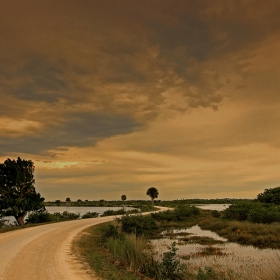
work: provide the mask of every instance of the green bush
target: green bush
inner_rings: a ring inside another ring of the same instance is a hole
[[[26,223],[41,223],[50,222],[52,219],[51,214],[46,211],[42,212],[33,212],[29,213],[29,214],[26,220]]]
[[[173,242],[169,248],[168,246],[169,251],[163,254],[163,258],[160,264],[159,264],[161,275],[161,280],[171,280],[180,279],[180,277],[182,273],[182,266],[176,256],[176,251],[178,250],[176,247],[176,242]]]
[[[153,213],[150,215],[156,220],[161,221],[165,220],[166,221],[183,221],[187,218],[193,215],[199,215],[200,213],[200,209],[194,206],[186,205],[179,205],[173,210],[169,210],[161,212]]]
[[[67,211],[62,212],[64,213],[58,212],[56,212],[53,214],[57,221],[73,220],[76,219],[80,218],[80,214],[71,213]]]
[[[230,207],[223,211],[223,217],[227,219],[234,220],[242,221],[247,220],[256,223],[264,223],[268,224],[274,222],[280,222],[280,207],[274,204],[269,203],[251,202],[241,202],[243,203],[239,203],[231,205]]]
[[[101,216],[101,217],[110,216],[120,215],[129,214],[137,213],[139,212],[138,209],[134,209],[126,211],[124,209],[114,210],[109,209],[109,210],[104,211],[104,212]]]
[[[101,215],[101,217],[109,216],[120,215],[124,215],[126,213],[124,209],[114,210],[109,209],[109,210],[104,211]]]
[[[250,210],[254,208],[256,204],[255,202],[238,202],[240,203],[233,204],[223,211],[223,217],[227,219],[234,220],[243,221],[248,219],[249,214]]]
[[[118,227],[113,225],[114,224],[110,224],[104,228],[103,229],[101,235],[101,240],[103,243],[107,241],[110,238],[116,239],[120,239],[122,236],[119,232]]]
[[[149,212],[155,210],[155,207],[154,207],[150,205],[142,205],[138,207],[142,212]]]
[[[99,213],[95,212],[88,212],[82,216],[82,219],[91,218],[95,218],[99,216]]]
[[[156,224],[154,219],[150,216],[136,215],[126,215],[117,220],[121,223],[121,230],[126,233],[132,233],[136,235],[137,236],[147,233],[149,231],[154,230],[158,228]]]
[[[265,189],[265,191],[264,192],[257,195],[257,199],[256,200],[263,203],[273,203],[279,205],[280,205],[280,187],[277,187],[273,188]]]
[[[255,208],[251,209],[248,216],[248,220],[255,223],[266,223],[266,224],[274,222],[280,222],[280,214],[279,209],[277,206],[273,205],[263,204],[264,205],[257,204]]]
[[[212,211],[212,215],[214,218],[218,218],[222,215],[221,214],[219,211],[215,210]]]

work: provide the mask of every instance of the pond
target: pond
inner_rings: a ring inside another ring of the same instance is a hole
[[[263,271],[269,267],[274,270],[279,264],[280,250],[270,249],[259,249],[252,246],[242,246],[235,243],[229,242],[224,238],[211,231],[203,230],[197,225],[186,229],[173,229],[162,232],[160,238],[151,240],[157,258],[161,259],[164,252],[168,251],[168,248],[175,240],[177,249],[177,256],[180,258],[181,262],[186,264],[193,269],[196,270],[200,267],[208,266],[229,268],[239,272],[249,271],[250,274],[260,275]]]

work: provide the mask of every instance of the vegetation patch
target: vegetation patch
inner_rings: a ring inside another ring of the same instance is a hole
[[[193,243],[203,245],[209,245],[220,244],[224,244],[225,242],[226,241],[217,240],[210,237],[203,236],[199,236],[189,235],[191,236],[181,238],[177,238],[182,242],[189,243]]]
[[[203,229],[212,231],[227,239],[230,242],[234,242],[238,243],[242,245],[252,245],[259,248],[267,248],[280,249],[280,234],[279,236],[280,228],[280,223],[266,224],[258,224],[247,221],[233,221],[220,218],[218,219],[210,218],[210,213],[208,218],[205,217],[198,222],[199,226]]]
[[[209,256],[224,256],[229,254],[225,252],[224,252],[223,248],[217,247],[211,245],[207,245],[209,246],[204,247],[199,251],[191,254],[192,257],[196,257]]]
[[[142,277],[144,276],[135,274],[133,271],[130,271],[120,263],[105,246],[104,237],[102,238],[104,232],[110,223],[106,223],[99,225],[86,229],[79,237],[74,243],[73,246],[74,252],[79,255],[79,257],[83,262],[87,263],[90,268],[96,275],[102,279],[107,280],[130,280],[149,279]],[[113,227],[116,225],[112,223]],[[110,234],[108,232],[108,239]]]

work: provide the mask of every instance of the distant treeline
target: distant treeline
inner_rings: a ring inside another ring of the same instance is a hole
[[[189,199],[167,200],[154,200],[155,205],[169,207],[173,207],[184,204],[231,204],[239,202],[249,202],[254,200],[252,199],[236,199],[232,198],[214,199],[200,199],[194,198],[196,199]],[[83,200],[79,199],[75,201],[64,201],[60,200],[50,201],[45,202],[45,206],[79,206],[102,207],[123,207],[123,200]],[[125,200],[125,206],[141,207],[144,205],[148,205],[152,202],[149,200]]]

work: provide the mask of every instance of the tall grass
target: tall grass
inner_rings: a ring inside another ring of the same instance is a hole
[[[280,280],[280,255],[278,254],[277,253],[275,258],[271,260],[271,262],[270,266],[265,268],[263,273],[258,278],[258,280]]]
[[[161,259],[156,259],[148,240],[142,235],[154,228],[152,221],[136,216],[126,216],[122,219],[117,219],[114,224],[111,224],[104,227],[93,237],[84,234],[84,237],[89,243],[85,243],[84,248],[91,257],[88,258],[95,270],[99,269],[96,264],[101,256],[105,260],[100,267],[100,275],[108,270],[108,274],[101,279],[123,280],[128,279],[133,276],[122,276],[129,272],[134,272],[135,278],[130,279],[176,280],[280,280],[280,256],[277,256],[268,267],[256,267],[245,260],[243,265],[240,267],[233,266],[230,262],[227,266],[215,262],[207,263],[207,266],[198,266],[189,264],[183,265],[180,263],[174,246],[168,251],[163,253]],[[256,224],[246,221],[242,222],[236,221],[230,221],[220,218],[213,217],[210,211],[201,211],[201,215],[194,215],[193,213],[182,222],[186,225],[198,224],[203,228],[212,230],[232,241],[236,241],[242,244],[258,244],[262,247],[266,246],[279,248],[279,239],[278,234],[280,227],[279,223],[267,225]],[[159,224],[166,222],[166,215],[169,219],[171,213],[167,212],[162,216],[156,216],[160,220]],[[96,251],[95,258],[92,262],[92,257]],[[107,264],[112,265],[108,267],[104,268]],[[100,242],[93,242],[94,239]],[[175,223],[172,218],[171,223]]]
[[[229,241],[238,243],[244,245],[252,245],[259,248],[269,248],[280,249],[280,234],[279,236],[280,228],[280,223],[264,224],[257,224],[247,221],[231,221],[219,218],[217,219],[204,219],[199,221],[198,224],[202,229],[211,230],[215,232],[221,236],[227,238]]]
[[[143,236],[137,237],[133,234],[127,234],[122,236],[122,238],[118,239],[111,237],[107,240],[106,246],[111,252],[116,259],[123,265],[134,271],[144,272],[146,264],[150,264],[152,260],[152,256],[148,250],[148,245],[147,241]]]

